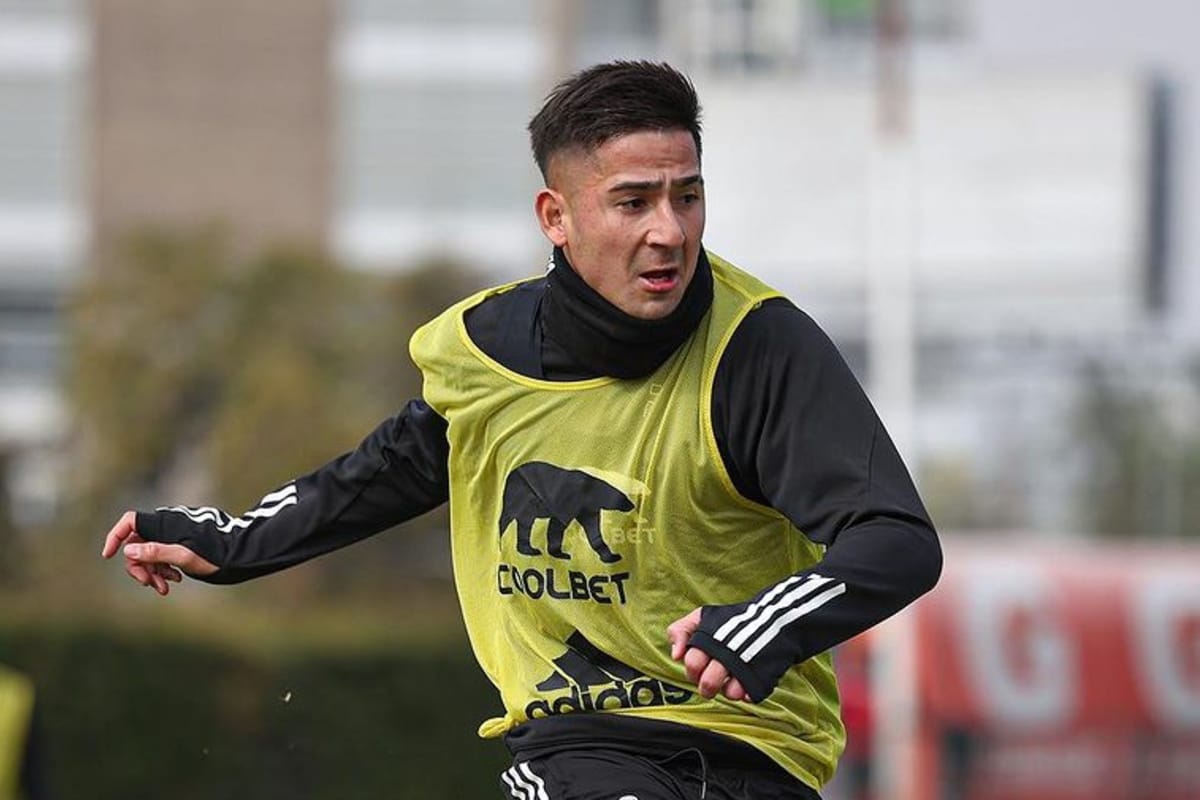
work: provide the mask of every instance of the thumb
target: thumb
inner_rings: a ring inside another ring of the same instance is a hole
[[[688,642],[692,634],[699,626],[701,614],[701,608],[696,608],[687,615],[673,622],[667,629],[668,638],[671,644],[671,656],[673,660],[681,660],[686,652]]]
[[[217,571],[217,567],[183,545],[152,542],[141,542],[124,545],[123,556],[143,563],[164,564],[174,566],[186,573],[201,576],[207,576]]]

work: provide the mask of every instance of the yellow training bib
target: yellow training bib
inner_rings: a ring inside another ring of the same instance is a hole
[[[683,723],[734,737],[760,749],[806,783],[817,787],[829,779],[844,743],[836,684],[828,653],[809,659],[789,671],[769,698],[755,705],[700,697],[670,654],[666,626],[699,606],[744,602],[764,588],[818,561],[822,551],[778,512],[743,498],[734,488],[717,449],[710,412],[714,372],[729,339],[748,311],[779,293],[710,253],[714,282],[713,306],[690,338],[650,376],[632,380],[545,381],[519,375],[490,358],[468,337],[464,316],[471,308],[517,284],[482,292],[454,306],[416,332],[409,347],[424,377],[424,400],[448,422],[452,547],[456,585],[472,646],[479,663],[500,692],[505,714],[482,725],[480,735],[497,736],[529,719],[564,713],[618,713]]]

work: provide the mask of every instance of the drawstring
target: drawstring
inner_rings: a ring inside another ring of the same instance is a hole
[[[662,766],[686,754],[695,754],[698,759],[700,766],[700,791],[699,800],[705,800],[707,791],[707,776],[708,766],[707,761],[702,751],[694,746],[680,751],[668,757],[657,762],[661,766]]]

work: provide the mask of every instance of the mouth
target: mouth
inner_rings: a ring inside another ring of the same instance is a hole
[[[679,282],[679,270],[672,268],[643,271],[638,277],[639,283],[644,290],[656,294],[667,293],[675,289]]]

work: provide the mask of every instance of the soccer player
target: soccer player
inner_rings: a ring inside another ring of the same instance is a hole
[[[537,223],[553,247],[548,274],[468,297],[415,332],[409,349],[424,378],[423,391],[354,450],[266,495],[257,507],[236,518],[214,508],[170,507],[124,514],[105,539],[104,556],[122,553],[131,578],[164,594],[184,574],[218,584],[242,581],[295,565],[449,502],[456,586],[474,654],[500,692],[504,714],[481,725],[481,736],[503,736],[515,759],[500,781],[514,798],[813,798],[832,774],[845,739],[828,649],[890,616],[934,585],[942,567],[937,536],[900,458],[868,401],[832,344],[807,315],[760,281],[703,247],[705,203],[698,100],[689,79],[664,63],[614,62],[586,69],[558,85],[529,125],[534,155],[546,183],[534,200]],[[787,236],[787,224],[763,208],[761,236]]]

